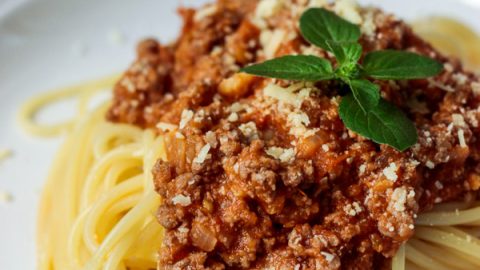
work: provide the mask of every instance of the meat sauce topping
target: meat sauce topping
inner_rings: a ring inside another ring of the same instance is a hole
[[[180,8],[184,23],[181,36],[174,44],[162,45],[153,39],[139,43],[137,59],[116,85],[113,105],[108,114],[109,121],[134,124],[144,128],[154,128],[165,137],[168,161],[159,160],[153,169],[156,189],[164,200],[156,216],[166,231],[160,255],[160,269],[377,269],[386,267],[400,245],[414,234],[414,218],[421,211],[427,210],[437,203],[454,200],[476,200],[480,186],[480,144],[477,137],[480,132],[480,83],[477,77],[463,70],[458,61],[441,56],[428,44],[415,35],[407,25],[393,16],[373,8],[363,9],[340,0],[325,7],[361,26],[364,51],[391,49],[413,51],[436,59],[444,63],[445,69],[438,77],[426,80],[378,82],[383,97],[399,106],[415,122],[419,136],[418,144],[404,152],[371,142],[347,130],[338,116],[338,106],[344,89],[336,82],[304,83],[259,78],[237,72],[241,66],[288,54],[314,54],[334,61],[330,54],[307,43],[299,34],[298,19],[308,6],[321,6],[324,1],[287,0],[283,1],[257,0],[237,1],[220,0],[197,10]]]

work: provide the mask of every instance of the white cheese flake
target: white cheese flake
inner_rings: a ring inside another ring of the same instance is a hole
[[[254,140],[259,138],[258,131],[255,123],[251,121],[240,125],[239,128],[243,135],[250,139],[250,140]]]
[[[239,173],[239,164],[237,163],[235,163],[233,167],[234,171],[237,173]]]
[[[241,103],[237,102],[233,103],[230,107],[230,112],[235,113],[237,113],[243,110],[244,108],[244,107]]]
[[[282,162],[288,163],[292,162],[295,158],[295,150],[291,148],[283,149],[285,148],[275,147],[271,147],[266,150],[266,152],[267,154],[281,161]]]
[[[435,167],[435,163],[434,163],[430,160],[428,160],[425,164],[426,167],[430,169],[434,169]]]
[[[309,118],[307,114],[303,112],[291,112],[293,113],[289,113],[287,121],[293,126],[305,126],[310,124],[310,122]]]
[[[191,121],[194,115],[194,111],[185,109],[182,111],[181,118],[179,125],[179,128],[182,129]]]
[[[340,16],[354,24],[361,24],[362,22],[362,17],[360,16],[359,9],[357,3],[353,0],[337,0],[335,5],[334,7],[334,11]]]
[[[364,15],[363,22],[360,27],[361,27],[362,34],[363,33],[368,36],[372,36],[374,35],[377,28],[377,27],[374,21],[374,11],[371,9],[369,9]]]
[[[308,7],[323,7],[327,5],[328,3],[328,1],[326,0],[309,0]]]
[[[328,152],[330,149],[328,144],[324,144],[323,143],[322,148],[324,152]]]
[[[210,144],[207,144],[202,147],[197,156],[193,161],[195,163],[201,164],[208,158],[208,154],[211,148]]]
[[[464,135],[464,130],[461,129],[457,132],[459,143],[462,148],[466,148],[467,146]]]
[[[397,170],[398,169],[395,163],[394,164],[393,162],[389,164],[389,166],[383,169],[383,173],[387,179],[394,182],[398,179]]]
[[[452,77],[457,83],[457,84],[461,85],[465,85],[466,81],[467,83],[468,78],[465,74],[461,73],[456,73],[452,75]]]
[[[460,127],[465,127],[466,125],[464,118],[461,114],[452,114],[452,122],[455,126]]]
[[[344,210],[347,214],[351,216],[355,216],[363,211],[363,209],[358,202],[353,202],[352,204],[348,204],[344,206]]]
[[[283,4],[283,0],[263,0],[258,3],[258,4],[255,11],[255,16],[258,20],[259,17],[261,19],[268,18],[274,15],[282,8]]]
[[[361,174],[365,173],[366,169],[366,165],[364,164],[363,164],[359,166],[359,172],[360,176]]]
[[[284,30],[280,29],[276,29],[273,31],[262,31],[260,35],[260,42],[263,47],[264,52],[266,59],[271,59],[276,56],[275,55],[277,51],[280,47],[282,43],[286,36],[286,32]]]
[[[333,254],[326,252],[322,251],[320,252],[322,256],[324,256],[327,261],[327,262],[331,263],[333,261],[334,257],[334,255],[331,255]]]
[[[287,89],[273,83],[270,83],[265,87],[263,91],[265,96],[271,97],[285,103],[292,104],[293,106],[293,101],[295,100],[296,96],[293,92],[294,91],[288,91]]]
[[[239,118],[237,113],[233,112],[228,116],[227,120],[230,122],[234,122],[238,121]]]
[[[191,204],[191,198],[188,196],[182,195],[184,194],[179,194],[172,198],[172,203],[175,205],[188,206]]]
[[[393,203],[393,207],[397,212],[401,212],[405,211],[405,204],[407,200],[407,191],[405,187],[399,187],[394,190],[391,197],[391,203]]]
[[[359,213],[363,211],[363,209],[358,202],[353,202],[352,205],[357,213]]]
[[[437,181],[434,183],[434,184],[437,189],[440,190],[444,188],[443,184],[441,182]]]
[[[452,86],[443,84],[436,81],[432,78],[428,78],[427,80],[429,83],[429,88],[434,88],[434,87],[438,88],[447,92],[455,92],[455,90]]]
[[[444,65],[444,69],[449,72],[453,72],[454,70],[454,68],[451,63],[445,63]]]

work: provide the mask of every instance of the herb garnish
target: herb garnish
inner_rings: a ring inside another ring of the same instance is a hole
[[[397,107],[380,97],[380,86],[367,79],[388,80],[404,80],[426,78],[439,74],[443,68],[442,64],[430,58],[410,52],[390,50],[374,51],[365,55],[362,65],[359,63],[363,49],[358,42],[361,36],[360,27],[345,20],[334,13],[322,8],[311,8],[304,12],[300,20],[300,29],[303,36],[308,42],[332,53],[335,57],[338,63],[335,69],[328,60],[310,55],[295,55],[285,56],[243,68],[242,72],[264,77],[290,80],[307,81],[338,80],[349,86],[351,92],[342,98],[339,109],[339,115],[347,128],[377,143],[389,145],[400,151],[406,150],[417,142],[417,132],[413,123]]]

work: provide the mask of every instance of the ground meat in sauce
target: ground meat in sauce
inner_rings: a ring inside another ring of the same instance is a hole
[[[329,54],[306,43],[298,33],[297,20],[310,1],[290,0],[265,11],[255,0],[239,1],[220,0],[199,10],[179,9],[185,23],[180,38],[172,44],[162,45],[154,40],[147,40],[138,45],[138,58],[115,87],[114,103],[108,114],[109,121],[134,124],[146,128],[156,128],[166,139],[168,161],[159,160],[153,169],[156,189],[164,200],[157,213],[159,222],[167,229],[160,255],[160,269],[379,269],[386,267],[400,245],[413,236],[415,215],[436,203],[453,200],[475,200],[480,186],[479,118],[480,86],[478,78],[462,69],[458,61],[443,57],[415,35],[407,25],[393,16],[373,8],[363,9],[352,7],[358,18],[346,18],[361,24],[363,35],[361,41],[365,51],[384,49],[397,49],[417,52],[437,59],[445,64],[445,71],[435,78],[426,80],[378,82],[381,86],[382,96],[401,107],[416,124],[419,135],[418,144],[402,153],[387,146],[375,144],[347,130],[339,118],[337,111],[343,86],[333,82],[309,84],[258,78],[237,73],[240,66],[287,54],[314,54],[332,60]],[[335,4],[327,8],[342,13]]]

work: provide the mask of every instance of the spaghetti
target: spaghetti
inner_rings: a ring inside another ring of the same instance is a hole
[[[165,157],[162,137],[156,137],[152,131],[140,129],[129,125],[114,125],[103,120],[108,103],[91,112],[85,113],[86,99],[82,99],[76,120],[68,122],[70,130],[54,161],[42,196],[38,219],[37,239],[39,259],[38,269],[156,269],[156,253],[161,242],[162,229],[153,215],[160,202],[159,198],[153,189],[150,171],[156,159]],[[72,88],[61,92],[66,95],[50,94],[34,99],[23,108],[22,112],[36,111],[42,107],[31,107],[37,104],[47,105],[67,95],[78,94],[89,94],[104,88],[111,77],[96,83]],[[20,116],[24,127],[38,135],[48,135],[57,134],[60,126],[67,127],[65,123],[48,128],[34,123],[31,113]]]

